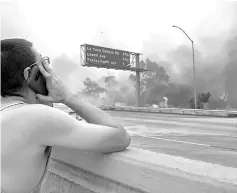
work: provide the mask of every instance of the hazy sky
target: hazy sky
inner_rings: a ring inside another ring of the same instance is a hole
[[[162,40],[161,44],[166,44],[172,47],[178,44],[186,43],[187,40],[182,33],[170,27],[175,24],[183,28],[194,40],[202,34],[215,33],[225,30],[229,27],[230,21],[226,20],[226,12],[221,1],[213,0],[204,1],[196,0],[165,0],[161,1],[157,0],[121,0],[117,1],[105,0],[17,0],[4,0],[5,4],[9,4],[2,13],[2,19],[14,24],[15,30],[18,31],[24,30],[26,32],[19,35],[31,40],[44,52],[53,55],[57,55],[63,52],[71,56],[77,55],[79,51],[78,45],[85,43],[94,43],[107,46],[113,46],[119,49],[125,49],[133,51],[141,52],[144,42],[155,36],[159,36]],[[3,37],[9,35],[3,33]],[[11,17],[15,20],[10,21]]]
[[[17,37],[22,37],[31,40],[43,55],[48,55],[53,58],[63,53],[79,62],[80,54],[80,45],[86,43],[143,53],[145,57],[152,55],[159,55],[160,58],[166,57],[166,52],[183,44],[190,45],[189,41],[181,31],[172,27],[172,25],[177,25],[183,28],[198,46],[199,42],[199,38],[205,36],[215,36],[222,33],[227,33],[230,28],[233,21],[231,20],[232,10],[229,1],[213,0],[207,0],[203,1],[197,0],[116,0],[17,0],[19,1],[3,0],[1,3],[1,19],[2,23],[1,34],[2,38]],[[179,67],[174,64],[173,70],[179,72]],[[105,74],[105,70],[96,70],[101,74]]]

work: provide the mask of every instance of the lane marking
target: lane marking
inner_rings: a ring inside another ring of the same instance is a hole
[[[222,149],[234,151],[237,151],[237,148],[231,148],[225,147],[214,145],[205,144],[192,142],[185,141],[179,140],[170,139],[159,137],[155,137],[149,136],[149,134],[142,133],[141,131],[137,132],[135,130],[135,132],[131,130],[128,130],[129,133],[133,136],[138,136],[147,138],[156,139],[162,140],[165,141],[169,141],[178,143],[182,143],[187,144],[200,146],[209,147]],[[153,135],[155,134],[153,133],[152,133]],[[125,128],[127,128],[126,126]],[[144,130],[143,131],[144,133]]]
[[[146,136],[142,135],[137,135],[139,136],[147,138],[157,139],[166,141],[170,141],[180,143],[195,145],[200,146],[211,147],[215,148],[228,150],[235,151],[237,152],[237,149],[233,148],[229,148],[225,147],[212,145],[197,143],[184,141],[176,140],[169,139],[157,137]]]
[[[138,134],[142,132],[146,132],[153,135],[166,135],[168,134],[178,136],[198,135],[200,136],[204,135],[214,137],[216,136],[221,137],[226,137],[237,138],[237,135],[233,135],[221,133],[217,133],[199,132],[189,131],[189,128],[183,127],[182,126],[182,130],[178,129],[172,129],[168,128],[168,129],[153,127],[149,127],[149,128],[145,125],[137,125],[133,126],[124,126],[124,128],[129,130],[130,129],[135,129],[130,131],[132,131],[136,132],[136,130]]]

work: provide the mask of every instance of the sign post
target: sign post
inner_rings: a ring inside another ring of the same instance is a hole
[[[131,52],[127,51],[108,48],[93,45],[85,44],[81,46],[81,60],[82,66],[92,67],[103,68],[119,70],[134,71],[136,72],[136,96],[137,100],[136,102],[137,106],[140,106],[140,72],[148,71],[148,70],[140,68],[140,64],[139,59],[140,54],[138,53]]]

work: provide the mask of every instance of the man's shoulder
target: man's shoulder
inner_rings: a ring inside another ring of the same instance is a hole
[[[57,128],[64,127],[66,127],[71,120],[71,116],[61,110],[46,105],[38,104],[25,104],[27,105],[22,105],[22,106],[8,112],[9,113],[4,113],[2,120],[4,127],[9,128],[7,127],[13,128],[17,126],[17,127],[23,129],[26,134],[28,130],[31,134],[35,132],[38,136],[40,132],[45,133],[46,130],[48,134],[50,129],[51,130],[53,131]]]
[[[24,104],[26,105],[21,105],[21,107],[14,110],[16,111],[13,112],[18,113],[34,114],[32,115],[37,114],[45,113],[45,111],[51,113],[49,112],[54,111],[54,108],[46,105],[40,104]]]
[[[20,119],[28,121],[33,121],[42,119],[46,119],[47,117],[58,116],[59,113],[62,117],[62,114],[67,114],[62,111],[56,108],[41,104],[25,104],[14,108],[14,111],[13,109],[4,115],[8,116],[6,117],[11,117],[11,119],[15,120],[20,118]]]

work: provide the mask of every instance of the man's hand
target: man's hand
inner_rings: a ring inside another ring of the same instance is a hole
[[[48,91],[48,96],[45,96],[40,94],[36,94],[36,98],[41,102],[45,104],[46,103],[64,103],[67,99],[71,97],[72,93],[68,87],[58,78],[50,67],[49,67],[44,61],[42,66],[42,64],[38,64],[40,71],[42,74],[46,79],[46,84]]]

